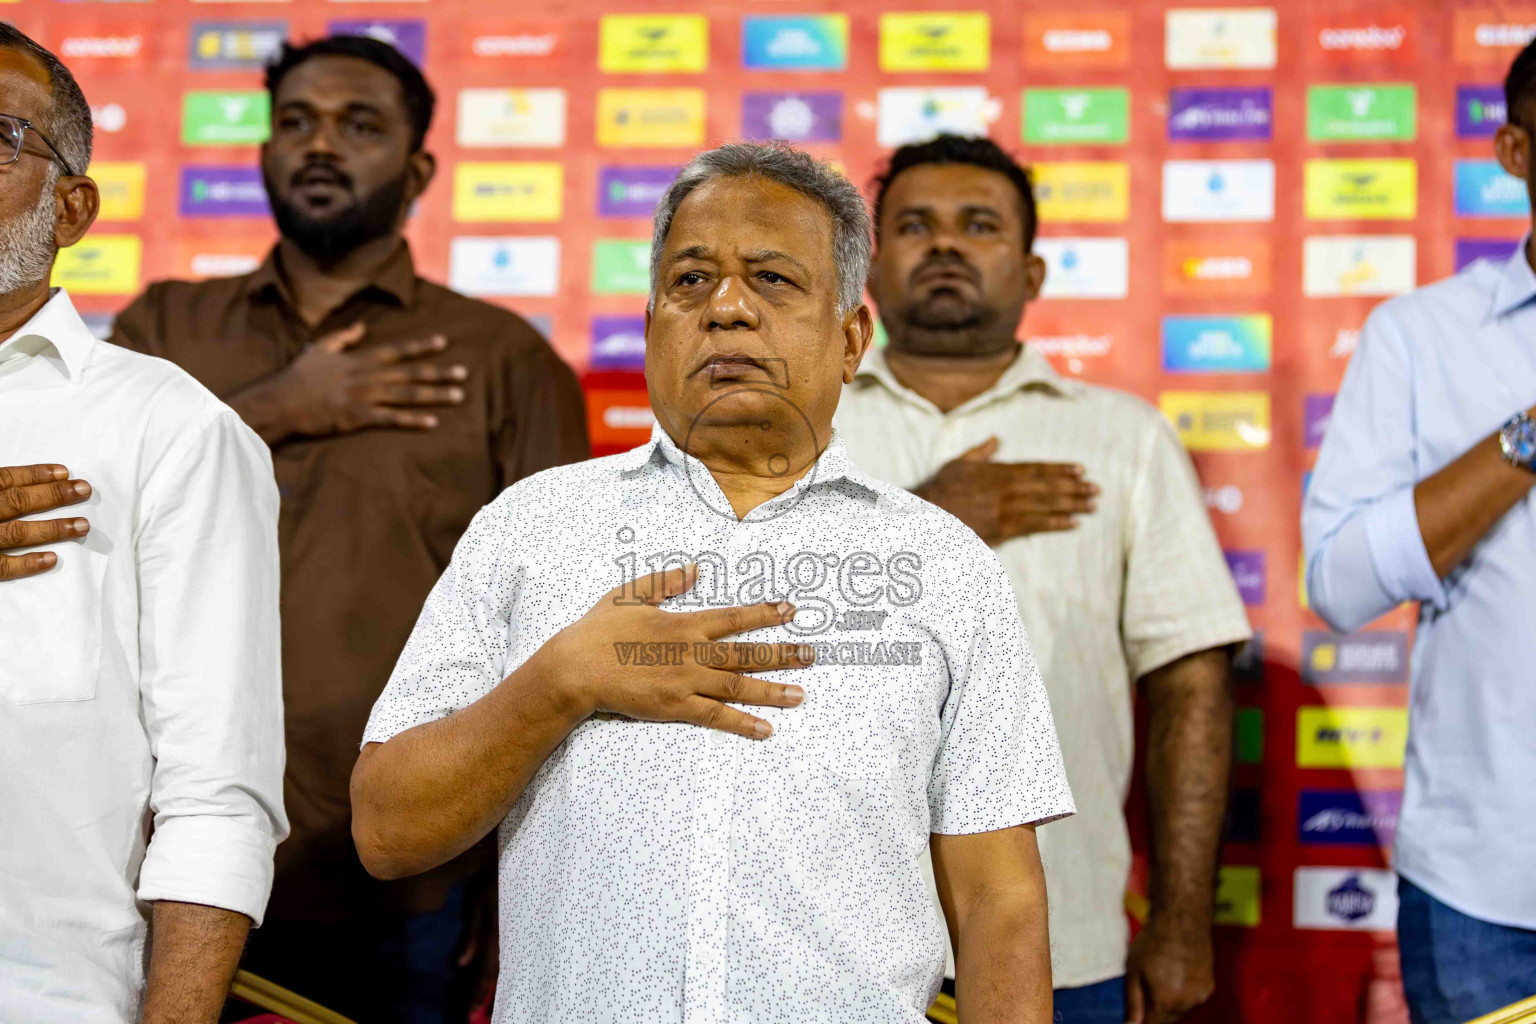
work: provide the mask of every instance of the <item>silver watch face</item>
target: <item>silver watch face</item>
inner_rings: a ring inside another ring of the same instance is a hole
[[[1530,468],[1536,461],[1536,421],[1522,416],[1505,427],[1501,434],[1501,446],[1509,462]]]

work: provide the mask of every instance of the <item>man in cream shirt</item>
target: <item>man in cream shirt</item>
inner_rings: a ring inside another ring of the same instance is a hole
[[[288,831],[281,804],[283,753],[278,658],[276,496],[267,449],[232,411],[172,364],[107,345],[92,337],[63,290],[48,287],[56,250],[82,238],[98,210],[97,188],[89,178],[90,110],[69,72],[48,52],[9,25],[0,25],[0,633],[0,824],[0,1021],[34,1024],[212,1024],[218,1017],[249,927],[262,916],[271,883],[274,848]]]
[[[1049,896],[1057,1020],[1067,1024],[1174,1021],[1208,997],[1213,987],[1211,933],[1217,848],[1226,794],[1232,710],[1228,689],[1230,650],[1250,635],[1245,613],[1211,528],[1189,459],[1159,412],[1132,396],[1058,376],[1045,358],[1014,340],[1024,305],[1038,293],[1046,267],[1030,250],[1036,222],[1029,178],[1008,155],[988,140],[945,136],[897,151],[880,186],[870,287],[891,342],[867,354],[833,421],[854,459],[874,477],[905,487],[959,517],[995,548],[1009,575],[1044,677],[1079,814],[1039,834]],[[1147,762],[1152,840],[1151,917],[1129,948],[1123,901],[1132,855],[1123,812],[1133,758],[1132,690],[1139,680],[1152,722]]]

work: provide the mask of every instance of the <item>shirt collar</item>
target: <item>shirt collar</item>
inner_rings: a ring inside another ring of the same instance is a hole
[[[371,288],[379,290],[395,299],[402,306],[410,304],[413,300],[418,279],[408,244],[402,239],[400,245],[374,276],[360,288],[359,292]],[[274,245],[260,266],[247,277],[246,292],[252,297],[262,297],[275,293],[290,306],[294,304],[292,293],[279,266],[279,248]]]
[[[964,403],[956,410],[973,408],[1017,391],[1036,386],[1066,397],[1075,397],[1082,394],[1085,386],[1081,381],[1060,375],[1046,357],[1028,345],[1023,345],[1018,356],[988,390]],[[896,394],[921,400],[920,396],[899,382],[890,368],[884,349],[872,349],[866,353],[856,374],[856,379],[860,377],[879,381]]]
[[[1527,233],[1515,251],[1506,261],[1500,272],[1494,291],[1489,313],[1490,319],[1502,316],[1536,297],[1536,277],[1526,257],[1528,243],[1531,236]]]
[[[849,459],[841,436],[835,429],[812,470],[795,482],[796,489],[845,480],[871,491],[875,490],[874,486]],[[632,473],[658,462],[684,467],[690,462],[699,462],[694,456],[685,454],[658,422],[653,427],[650,441],[616,457],[620,473]]]
[[[89,360],[93,348],[98,342],[78,314],[64,288],[54,288],[48,301],[6,341],[0,344],[0,360],[14,352],[23,350],[37,355],[42,347],[51,346],[57,354],[65,373],[71,381],[77,381]]]

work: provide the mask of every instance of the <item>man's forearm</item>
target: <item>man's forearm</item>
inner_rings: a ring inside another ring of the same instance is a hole
[[[405,731],[380,745],[371,745],[361,753],[351,780],[354,839],[365,867],[378,878],[398,878],[428,870],[457,856],[489,832],[507,814],[542,764],[589,712],[536,655],[484,697],[459,712]]]
[[[1415,507],[1421,536],[1435,574],[1442,578],[1467,558],[1474,546],[1536,483],[1536,475],[1509,464],[1502,459],[1498,434],[1494,433],[1435,474],[1418,483],[1414,490]]]
[[[252,919],[241,913],[198,904],[157,900],[153,905],[150,939],[151,953],[142,1017],[143,1024],[213,1024],[218,1020],[241,956]]]
[[[1052,988],[1046,903],[1043,884],[1037,893],[985,900],[973,909],[957,932],[956,965],[956,1000],[960,1024],[1044,1024],[1052,1019]]]
[[[1217,853],[1226,802],[1232,744],[1233,706],[1229,688],[1231,656],[1227,647],[1190,654],[1145,676],[1144,685],[1149,707],[1149,739],[1146,765],[1152,851],[1151,916],[1158,926],[1182,933],[1207,936],[1212,923]]]

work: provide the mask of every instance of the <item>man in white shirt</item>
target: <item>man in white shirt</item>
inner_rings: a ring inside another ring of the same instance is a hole
[[[49,276],[57,250],[82,238],[99,209],[96,186],[84,173],[90,158],[90,111],[72,76],[54,57],[9,25],[0,25],[0,467],[0,542],[10,578],[0,585],[0,824],[0,1020],[41,1024],[210,1024],[217,1020],[249,926],[260,919],[270,888],[274,848],[288,829],[281,807],[282,745],[278,653],[276,496],[267,449],[233,412],[173,365],[98,342]],[[37,520],[71,496],[82,500],[76,518]]]
[[[834,420],[854,459],[879,479],[910,489],[961,518],[995,549],[1007,571],[1046,682],[1079,815],[1042,834],[1041,851],[1049,893],[1058,1021],[1068,1024],[1166,1023],[1208,998],[1213,986],[1212,926],[1217,850],[1226,792],[1233,718],[1228,683],[1231,646],[1250,636],[1244,610],[1211,527],[1188,456],[1159,412],[1133,396],[1058,375],[1043,356],[1014,340],[1025,306],[1039,292],[1046,266],[1031,250],[1036,223],[1028,175],[991,140],[943,136],[896,151],[881,186],[875,209],[877,245],[869,286],[891,340],[866,357]],[[1138,681],[1150,712],[1147,782],[1151,842],[1150,917],[1130,947],[1123,900],[1132,858],[1124,811],[1133,759],[1132,693]]]
[[[873,321],[860,299],[869,259],[869,219],[858,191],[831,168],[787,147],[735,144],[701,155],[680,173],[656,212],[647,332],[647,383],[658,422],[650,443],[622,455],[544,471],[515,484],[478,514],[432,594],[370,721],[353,779],[354,832],[364,864],[383,877],[427,869],[498,829],[502,955],[495,1021],[920,1023],[941,982],[944,925],[925,891],[920,859],[929,846],[964,976],[958,996],[966,1024],[1043,1024],[1050,1019],[1049,943],[1034,826],[1073,811],[1042,686],[1001,565],[953,516],[856,470],[830,425],[840,392],[870,342]]]

